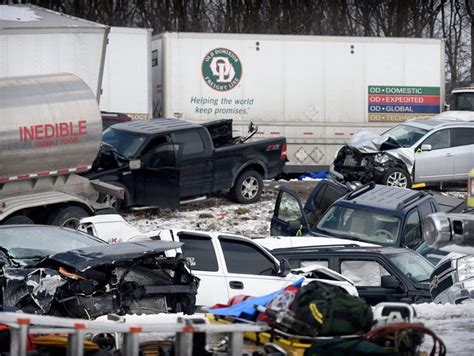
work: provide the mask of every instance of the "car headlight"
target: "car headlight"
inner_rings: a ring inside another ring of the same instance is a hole
[[[375,155],[374,161],[377,163],[382,164],[388,161],[389,161],[390,157],[387,154],[379,153]]]
[[[474,277],[474,256],[468,256],[457,259],[457,270],[459,281],[463,281]]]

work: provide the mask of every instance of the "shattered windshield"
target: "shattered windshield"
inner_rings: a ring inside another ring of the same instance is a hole
[[[7,252],[9,257],[15,260],[21,264],[29,264],[53,254],[70,250],[103,244],[104,242],[77,231],[61,228],[42,226],[22,227],[15,227],[4,227],[0,229],[0,247]]]
[[[146,139],[146,136],[135,133],[119,130],[113,128],[109,128],[103,132],[102,141],[111,146],[122,156],[128,159],[132,159],[135,155]]]
[[[341,205],[333,205],[321,218],[312,231],[318,232],[332,236],[351,239],[360,240],[385,246],[393,246],[397,244],[400,226],[400,220],[398,217],[372,211],[368,209],[354,209]]]
[[[404,124],[393,127],[382,135],[387,135],[397,142],[403,147],[410,147],[423,137],[429,130],[424,129],[408,125],[402,125]]]
[[[434,266],[416,253],[412,251],[407,251],[406,253],[398,254],[391,254],[387,255],[387,256],[397,268],[407,276],[411,280],[416,283],[419,282],[428,282],[432,273],[434,269]]]

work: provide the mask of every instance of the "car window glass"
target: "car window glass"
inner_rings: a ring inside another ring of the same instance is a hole
[[[414,242],[419,241],[421,241],[422,236],[421,233],[421,223],[418,211],[413,211],[407,217],[404,235],[405,245],[409,245]],[[429,203],[428,206],[429,208]]]
[[[414,252],[407,249],[407,252],[398,254],[391,254],[387,256],[392,262],[400,271],[404,273],[406,277],[410,279],[414,282],[425,282],[429,281],[432,273],[434,269],[434,266]]]
[[[305,267],[313,265],[316,265],[328,268],[329,264],[330,263],[326,260],[301,260],[300,265],[300,267]]]
[[[450,147],[450,134],[448,129],[444,129],[446,130],[441,130],[434,133],[427,138],[423,143],[423,144],[427,144],[431,145],[432,149],[433,150],[446,148]]]
[[[173,144],[169,143],[165,143],[160,145],[153,150],[149,154],[149,158],[147,162],[147,167],[149,168],[170,167],[174,167],[176,164],[176,156],[178,149],[178,145]]]
[[[474,144],[474,128],[454,128],[456,129],[451,129],[451,138],[452,142],[451,145],[452,147],[468,145]]]
[[[381,286],[381,277],[383,276],[390,275],[388,271],[379,263],[375,261],[359,260],[342,260],[340,266],[341,274],[346,277],[350,279],[354,282],[356,286]]]
[[[327,187],[323,196],[320,202],[319,208],[324,211],[325,210],[333,203],[343,195],[337,190],[330,186],[327,186]]]
[[[220,239],[221,244],[228,272],[231,273],[262,275],[275,275],[275,264],[264,254],[254,246],[242,241],[236,241],[224,239]]]
[[[287,192],[283,191],[282,192],[281,198],[277,217],[284,221],[292,221],[297,220],[301,218],[301,213],[299,205],[297,199],[293,196]]]
[[[192,270],[207,271],[218,271],[218,263],[214,248],[211,239],[209,238],[194,235],[190,235],[179,233],[179,239],[183,244],[181,248],[184,256],[189,263]]]
[[[203,141],[199,132],[197,131],[191,131],[185,132],[176,133],[173,138],[173,142],[182,145],[182,151],[181,153],[183,157],[195,155],[203,152],[204,148]]]

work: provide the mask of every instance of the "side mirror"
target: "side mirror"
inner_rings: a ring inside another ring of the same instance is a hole
[[[392,289],[398,289],[400,286],[401,288],[401,283],[397,277],[391,275],[381,276],[381,285],[383,288]]]
[[[133,160],[129,161],[129,169],[132,170],[137,170],[141,168],[141,161],[139,160]]]
[[[286,277],[290,272],[291,270],[291,266],[287,259],[281,259],[280,262],[278,274],[278,276],[282,277]]]
[[[429,144],[422,144],[421,146],[421,150],[424,151],[430,151],[432,150],[432,146]]]

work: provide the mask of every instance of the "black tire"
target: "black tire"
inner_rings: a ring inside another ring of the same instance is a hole
[[[74,229],[78,226],[79,222],[82,218],[90,216],[90,214],[84,209],[80,207],[74,206],[68,206],[70,207],[61,208],[53,212],[50,216],[48,220],[48,225],[53,225],[66,227]]]
[[[17,215],[7,218],[3,223],[3,225],[11,225],[16,224],[14,225],[23,224],[34,224],[34,221],[28,217],[23,215]]]
[[[124,199],[122,200],[120,199],[106,194],[100,193],[99,194],[98,202],[103,204],[107,204],[118,212],[126,208],[127,204],[127,200],[128,194],[127,190],[124,185],[118,182],[106,182],[108,183],[124,189]]]
[[[244,204],[248,204],[253,203],[258,200],[262,193],[263,189],[263,180],[262,175],[258,172],[253,170],[249,170],[240,174],[236,180],[234,185],[231,189],[231,196],[233,200],[239,203]]]
[[[400,168],[391,168],[386,171],[382,180],[382,184],[389,186],[392,186],[406,188],[410,188],[412,184],[410,175],[404,169]]]

